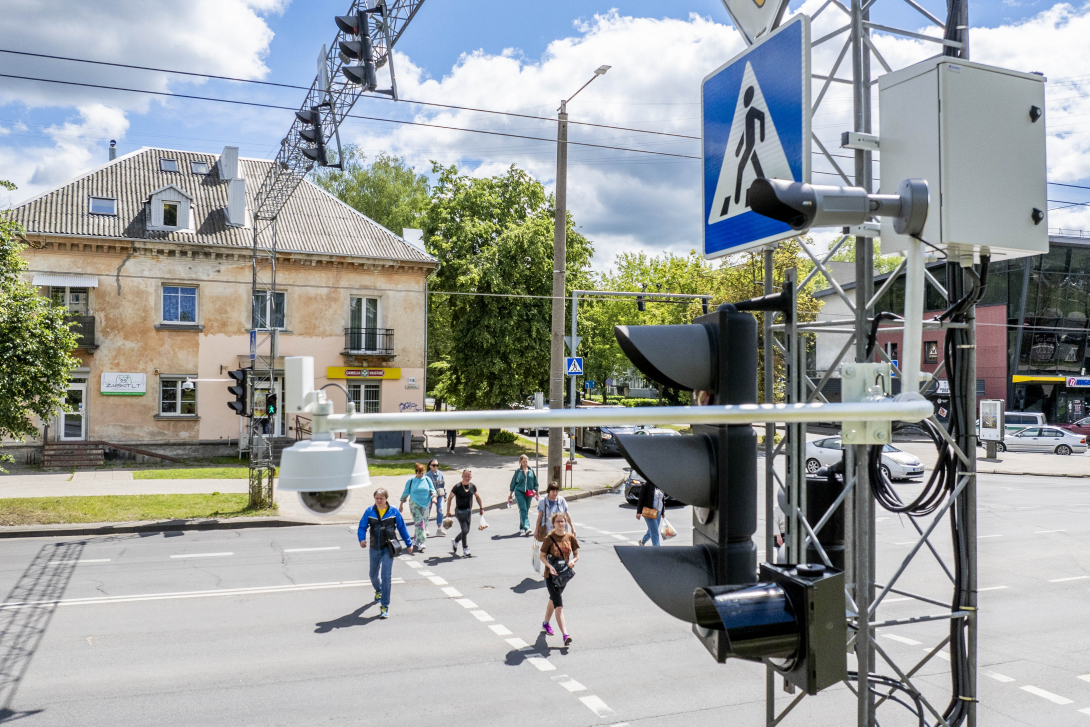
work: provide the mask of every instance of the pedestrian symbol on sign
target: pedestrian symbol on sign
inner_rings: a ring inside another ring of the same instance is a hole
[[[566,373],[570,376],[579,376],[583,375],[583,361],[582,357],[568,357],[566,360]]]

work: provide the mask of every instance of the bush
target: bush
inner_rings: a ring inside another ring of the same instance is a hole
[[[469,429],[467,430],[460,430],[460,433],[465,436],[478,436],[483,434],[483,429]]]
[[[517,439],[517,435],[511,431],[505,430],[500,430],[495,436],[492,443],[503,444],[507,444],[514,443]]]
[[[623,406],[631,408],[638,407],[653,407],[659,405],[659,399],[643,398],[626,398],[618,400]]]

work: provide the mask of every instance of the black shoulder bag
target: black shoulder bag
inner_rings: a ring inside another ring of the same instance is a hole
[[[391,556],[396,558],[401,555],[403,548],[397,535],[396,524],[396,516],[390,520],[380,519],[380,531],[385,542],[384,547],[388,548]]]
[[[575,572],[564,558],[558,557],[552,554],[553,550],[559,550],[555,539],[550,535],[548,539],[553,543],[547,556],[547,560],[556,572],[556,576],[549,576],[552,580],[553,585],[558,591],[563,589],[566,585],[574,576]]]

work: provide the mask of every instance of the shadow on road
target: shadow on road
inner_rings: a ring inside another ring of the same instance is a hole
[[[566,656],[570,648],[565,646],[553,647],[549,646],[546,633],[542,630],[539,634],[534,646],[537,651],[546,656],[547,656],[554,652],[558,652],[562,655]]]
[[[518,532],[507,535],[495,535],[491,536],[492,541],[504,540],[522,537]]]
[[[331,621],[321,622],[316,623],[315,633],[322,634],[329,633],[337,629],[347,628],[366,625],[374,621],[379,619],[379,615],[364,618],[362,613],[375,604],[373,601],[357,609],[351,613]]]
[[[33,657],[40,645],[54,613],[70,581],[85,546],[85,541],[44,544],[0,606],[0,723],[10,722],[39,713],[43,710],[19,711],[12,709],[15,695]]]
[[[518,594],[523,594],[533,590],[545,588],[545,584],[543,580],[537,580],[526,576],[521,582],[509,589]]]

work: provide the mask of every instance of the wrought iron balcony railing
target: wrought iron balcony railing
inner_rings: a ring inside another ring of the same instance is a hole
[[[366,328],[345,328],[345,353],[365,355],[394,355],[394,329]]]

